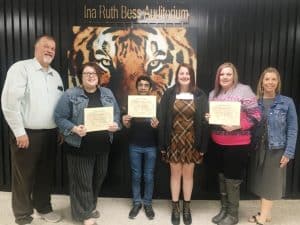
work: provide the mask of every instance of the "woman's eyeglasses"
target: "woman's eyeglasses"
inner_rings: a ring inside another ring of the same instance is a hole
[[[97,73],[95,72],[83,72],[82,75],[87,77],[91,77],[89,76],[93,77],[97,76]]]

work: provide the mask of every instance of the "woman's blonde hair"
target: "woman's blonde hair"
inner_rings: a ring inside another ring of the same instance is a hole
[[[220,74],[223,69],[228,67],[232,69],[233,71],[233,87],[235,87],[238,83],[238,73],[236,68],[233,64],[229,62],[224,62],[226,63],[221,64],[218,68],[216,72],[215,79],[214,91],[214,95],[215,97],[218,96],[222,88],[220,84]]]
[[[278,80],[278,84],[275,90],[276,95],[277,94],[280,94],[281,90],[281,79],[279,71],[275,68],[273,67],[269,67],[265,69],[261,74],[258,82],[257,87],[256,93],[258,98],[264,97],[263,96],[264,92],[263,85],[263,80],[265,76],[266,73],[272,73],[276,74],[277,80]]]

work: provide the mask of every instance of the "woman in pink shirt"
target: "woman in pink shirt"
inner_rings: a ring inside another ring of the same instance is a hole
[[[231,63],[224,63],[217,68],[214,88],[209,95],[209,101],[226,101],[241,102],[240,122],[240,126],[222,125],[212,125],[212,129],[211,138],[215,144],[215,148],[217,151],[217,163],[219,179],[219,185],[221,197],[221,209],[219,213],[212,218],[212,222],[221,225],[230,225],[238,223],[238,213],[240,193],[240,185],[242,181],[244,172],[247,165],[248,151],[251,138],[250,128],[254,125],[255,121],[260,121],[260,113],[255,95],[249,86],[238,82],[238,75],[236,67]],[[207,118],[209,118],[210,114],[207,114]]]

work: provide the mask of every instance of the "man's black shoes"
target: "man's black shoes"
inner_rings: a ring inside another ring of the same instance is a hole
[[[133,219],[137,216],[139,212],[142,207],[142,206],[141,202],[140,204],[134,204],[132,208],[129,213],[129,219]],[[149,220],[150,220],[154,219],[155,215],[154,211],[151,204],[147,205],[144,205],[144,210],[146,215]]]
[[[155,219],[154,218],[155,214],[153,210],[152,205],[144,205],[144,210],[146,215],[149,220]]]
[[[132,208],[129,213],[129,217],[130,219],[134,219],[138,214],[142,206],[142,204],[134,204]]]

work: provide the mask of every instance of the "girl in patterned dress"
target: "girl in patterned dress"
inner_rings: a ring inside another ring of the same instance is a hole
[[[192,220],[189,203],[190,203],[193,186],[193,174],[195,164],[201,163],[204,153],[206,152],[208,135],[207,126],[207,122],[205,116],[208,110],[208,104],[207,97],[203,91],[196,87],[194,70],[189,64],[181,64],[176,71],[175,85],[167,90],[162,97],[160,104],[159,117],[160,124],[159,129],[159,147],[166,162],[169,163],[171,172],[170,184],[172,199],[172,214],[171,218],[172,224],[179,224],[180,220],[179,197],[181,189],[183,190],[183,218],[184,224],[191,224]],[[181,178],[182,180],[182,188],[181,185]]]

